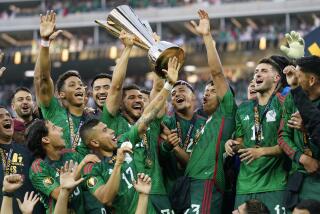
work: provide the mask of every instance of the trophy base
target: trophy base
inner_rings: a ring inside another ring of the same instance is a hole
[[[159,76],[164,78],[166,74],[162,71],[163,69],[167,70],[168,68],[168,62],[169,58],[176,57],[178,58],[178,62],[182,65],[184,62],[184,53],[183,49],[171,43],[163,41],[159,41],[161,42],[157,43],[150,48],[148,54],[150,60],[154,66],[154,70]]]

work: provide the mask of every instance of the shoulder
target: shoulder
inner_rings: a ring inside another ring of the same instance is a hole
[[[39,158],[38,158],[34,160],[31,166],[31,170],[32,172],[37,174],[38,173],[42,173],[45,168],[45,163],[43,159]]]
[[[254,106],[254,101],[250,100],[248,100],[243,102],[239,105],[238,110],[248,109],[246,108],[250,107]]]
[[[82,170],[83,174],[83,175],[87,175],[91,174],[94,168],[97,168],[99,163],[90,163],[92,162],[88,163],[84,166]]]

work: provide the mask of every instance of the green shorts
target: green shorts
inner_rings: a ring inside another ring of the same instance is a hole
[[[191,203],[191,207],[183,213],[186,214],[201,214],[199,213],[208,214],[220,214],[222,205],[223,193],[220,191],[218,189],[215,185],[213,180],[191,180],[190,187]]]
[[[166,195],[151,194],[149,199],[151,203],[148,203],[148,214],[158,213],[163,214],[170,214],[174,213],[174,212],[171,206],[168,196]]]
[[[286,211],[283,202],[284,191],[274,191],[270,192],[255,193],[249,194],[237,194],[236,196],[235,205],[235,209],[237,208],[248,200],[252,199],[256,199],[264,203],[268,208],[271,214],[286,214]]]

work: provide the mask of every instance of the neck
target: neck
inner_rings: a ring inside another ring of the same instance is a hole
[[[187,108],[186,110],[182,112],[176,111],[176,113],[179,117],[184,119],[187,120],[191,120],[194,114],[193,108]]]
[[[18,115],[17,114],[17,118],[15,118],[22,122],[27,123],[31,122],[33,118],[32,115],[27,116],[23,117],[22,117]]]
[[[308,98],[312,101],[316,100],[320,98],[320,87],[317,88],[309,91],[311,92],[308,93]]]
[[[109,158],[113,156],[113,152],[112,151],[110,152],[111,151],[106,151],[100,148],[97,152],[98,157],[101,158],[101,159],[105,157],[109,157]]]
[[[136,121],[136,120],[129,116],[130,115],[126,112],[121,113],[123,114],[123,115],[126,119],[131,125],[135,123]]]
[[[275,89],[276,88],[272,87],[273,88],[265,92],[261,92],[257,93],[257,97],[258,103],[259,105],[263,105],[262,106],[267,104]]]
[[[59,160],[61,156],[61,150],[56,149],[52,148],[54,149],[49,149],[47,152],[47,157],[51,160]]]
[[[0,138],[0,144],[11,144],[12,140],[12,138],[7,138],[9,139],[5,138]]]
[[[82,116],[84,111],[84,110],[83,106],[77,107],[78,106],[73,106],[69,105],[68,108],[68,110],[72,115],[77,116]]]

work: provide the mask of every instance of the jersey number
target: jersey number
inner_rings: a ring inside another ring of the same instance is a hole
[[[276,205],[274,209],[276,212],[276,214],[286,214],[286,211],[285,207],[280,207],[280,205]],[[281,211],[282,209],[282,213]]]
[[[122,177],[126,183],[128,187],[128,189],[132,188],[133,186],[131,182],[130,183],[126,175],[129,175],[131,181],[135,180],[134,179],[133,172],[130,166],[128,169],[126,169],[125,173],[122,173]]]
[[[255,131],[255,126],[254,126],[250,129],[252,129],[252,135],[251,140],[255,141],[256,140]],[[265,139],[264,138],[263,135],[263,131],[261,127],[261,140]]]

